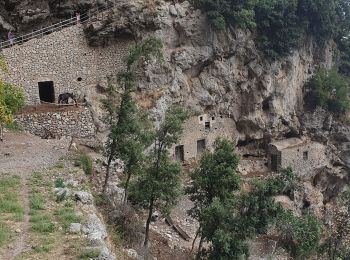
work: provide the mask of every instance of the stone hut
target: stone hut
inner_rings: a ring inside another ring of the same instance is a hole
[[[278,171],[284,168],[291,167],[296,174],[300,176],[304,176],[317,168],[319,168],[327,165],[326,151],[325,146],[319,143],[310,140],[305,138],[290,138],[284,140],[276,141],[269,144],[268,149],[268,162],[269,168],[273,171]]]
[[[221,137],[233,140],[236,134],[234,130],[235,122],[230,118],[226,118],[222,116],[217,116],[205,114],[200,115],[192,117],[185,122],[183,135],[180,141],[177,145],[172,148],[172,154],[173,158],[179,161],[187,161],[191,159],[195,159],[202,154],[204,150],[209,149],[210,151],[213,147],[213,144],[218,137]]]

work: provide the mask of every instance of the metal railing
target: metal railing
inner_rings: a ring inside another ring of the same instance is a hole
[[[60,22],[38,30],[32,32],[27,34],[3,41],[0,42],[0,50],[6,48],[14,46],[14,45],[23,43],[32,39],[40,37],[60,30],[67,27],[78,24],[77,17],[75,17],[75,16]],[[114,7],[115,5],[115,1],[111,2],[113,3],[108,3],[108,4],[101,7],[97,7],[88,11],[80,16],[80,23],[82,24],[88,21],[94,16],[109,9]]]

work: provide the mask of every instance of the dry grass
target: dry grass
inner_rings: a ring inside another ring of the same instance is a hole
[[[156,106],[156,102],[164,95],[164,90],[162,89],[158,90],[152,91],[138,92],[135,95],[135,100],[138,106],[145,109],[150,109],[155,107]]]

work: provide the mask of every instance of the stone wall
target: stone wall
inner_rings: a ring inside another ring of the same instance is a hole
[[[48,134],[48,131],[52,133],[56,139],[63,136],[71,136],[83,138],[90,137],[94,136],[96,132],[96,128],[93,122],[90,110],[86,107],[81,107],[79,108],[75,108],[69,111],[61,112],[30,113],[19,114],[15,116],[15,121],[25,130],[35,135],[43,137]]]
[[[236,136],[235,129],[235,122],[230,118],[218,116],[203,114],[204,115],[195,116],[186,121],[184,125],[184,131],[179,143],[171,149],[171,153],[174,159],[176,159],[175,150],[176,146],[183,146],[184,152],[184,159],[185,161],[196,158],[201,154],[197,150],[197,141],[201,140],[205,140],[205,148],[211,150],[213,149],[213,144],[218,137],[226,138],[230,140],[234,140]],[[208,124],[206,128],[206,123]]]
[[[291,167],[296,175],[301,176],[309,176],[313,174],[315,170],[323,167],[328,165],[328,160],[326,154],[326,150],[325,146],[319,143],[307,140],[300,144],[284,148],[279,150],[274,147],[270,145],[269,150],[269,165],[271,165],[271,154],[281,155],[281,162],[280,167],[283,168]]]
[[[127,54],[132,41],[124,39],[117,40],[112,44],[105,48],[99,47],[90,47],[87,42],[83,30],[83,25],[76,25],[48,35],[3,50],[2,52],[9,66],[10,74],[6,75],[0,71],[0,77],[10,82],[23,87],[27,97],[27,104],[40,104],[38,82],[53,81],[56,101],[59,94],[67,92],[73,92],[78,94],[86,92],[87,88],[93,88],[97,83],[106,81],[106,76],[115,75],[124,67],[123,59]]]

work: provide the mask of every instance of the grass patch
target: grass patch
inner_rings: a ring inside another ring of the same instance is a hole
[[[50,222],[50,217],[47,215],[43,215],[37,214],[39,215],[35,215],[31,216],[30,221],[30,222],[34,223],[45,222]]]
[[[85,250],[81,253],[79,258],[82,259],[90,259],[97,258],[100,254],[101,252],[99,250],[93,249],[87,249]]]
[[[65,229],[69,228],[70,224],[73,223],[80,223],[82,220],[82,218],[75,213],[74,209],[70,208],[61,208],[63,209],[59,209],[55,210],[54,215],[62,225]]]
[[[34,248],[34,251],[37,253],[47,253],[51,251],[54,247],[52,244],[44,244],[46,245],[41,245]]]
[[[55,168],[59,169],[63,169],[65,167],[63,163],[61,162],[57,163],[56,162]]]
[[[92,161],[91,157],[88,155],[84,153],[81,153],[75,161],[74,165],[83,169],[84,173],[87,175],[91,175],[93,170]]]
[[[22,206],[18,198],[18,195],[21,183],[20,178],[17,176],[6,176],[0,179],[0,213],[12,213],[14,214],[13,218],[19,221],[23,219],[24,211]]]
[[[38,223],[33,223],[31,228],[32,230],[33,231],[39,233],[53,233],[55,230],[55,225],[51,222],[36,222]]]
[[[2,223],[0,223],[0,247],[1,247],[9,242],[12,233],[10,229],[6,224]]]
[[[42,210],[44,209],[44,205],[45,201],[43,197],[40,195],[36,193],[35,193],[30,196],[30,208],[33,210]]]
[[[23,130],[23,129],[17,122],[13,121],[11,123],[7,123],[5,124],[5,128],[6,128],[12,131],[17,132],[22,132]]]

